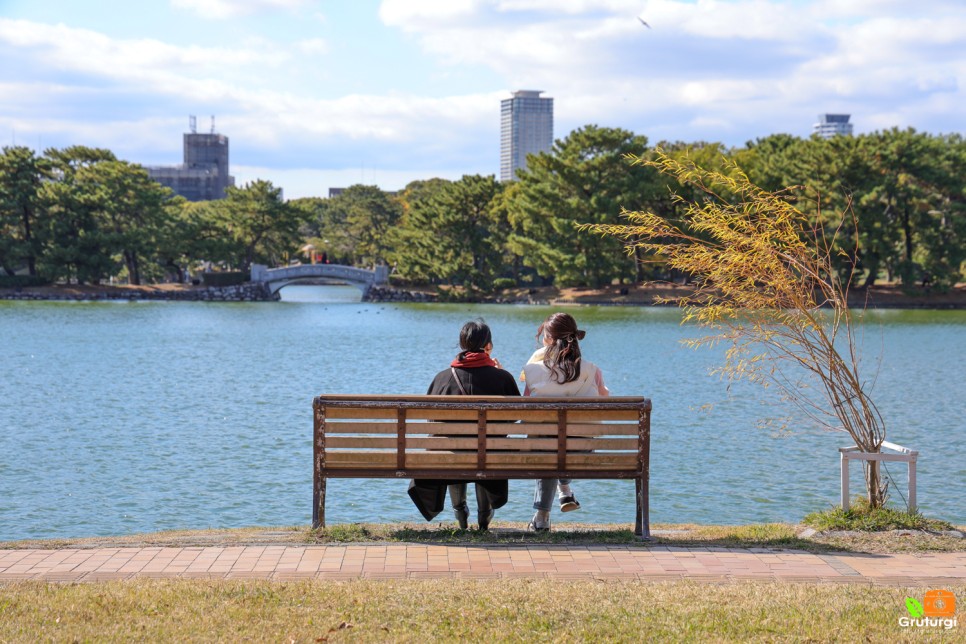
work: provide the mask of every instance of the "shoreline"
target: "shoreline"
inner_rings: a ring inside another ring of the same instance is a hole
[[[233,302],[278,301],[266,294],[259,283],[245,283],[237,286],[213,287],[173,284],[161,284],[141,286],[115,285],[58,285],[38,287],[0,288],[0,300],[17,301],[178,301]],[[659,300],[680,297],[691,291],[691,287],[674,284],[650,283],[645,285],[609,286],[597,289],[586,287],[557,288],[553,287],[507,289],[497,294],[472,300],[453,300],[453,303],[533,305],[544,306],[676,306]],[[850,293],[850,305],[854,308],[924,310],[966,310],[966,284],[960,284],[945,293],[906,294],[897,286],[874,286],[867,289],[853,289]],[[410,288],[374,287],[365,301],[376,303],[418,302],[423,303],[442,303],[434,289],[416,287]]]

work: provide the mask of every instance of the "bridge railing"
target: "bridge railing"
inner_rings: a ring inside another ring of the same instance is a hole
[[[263,265],[253,264],[251,268],[251,281],[267,282],[267,283],[305,278],[319,277],[339,279],[371,285],[376,284],[385,284],[388,280],[388,266],[376,266],[374,271],[349,266],[329,264],[307,264],[270,269]]]

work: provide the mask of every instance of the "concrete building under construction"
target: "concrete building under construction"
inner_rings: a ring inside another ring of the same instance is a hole
[[[229,170],[229,137],[215,133],[213,116],[211,133],[197,133],[195,116],[190,119],[190,132],[183,134],[183,164],[175,166],[150,166],[146,168],[150,177],[191,201],[201,201],[225,198],[225,189],[235,184]]]

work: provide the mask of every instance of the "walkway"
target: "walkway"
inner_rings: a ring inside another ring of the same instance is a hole
[[[939,587],[966,584],[966,552],[925,554],[815,554],[754,549],[649,546],[465,545],[392,544],[288,546],[80,548],[0,550],[0,583],[21,580],[65,582],[144,578],[270,579],[275,580],[316,579],[416,579],[439,578],[482,579],[517,577],[571,579],[694,580],[704,582],[734,582],[750,580],[825,583],[855,583]]]

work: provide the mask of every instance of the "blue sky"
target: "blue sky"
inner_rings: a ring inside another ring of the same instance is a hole
[[[966,3],[961,0],[463,0],[97,0],[0,0],[0,142],[42,149],[78,144],[112,149],[120,158],[143,164],[178,164],[189,115],[197,115],[199,131],[208,131],[214,114],[216,130],[230,137],[232,171],[239,185],[261,177],[283,188],[287,197],[326,195],[329,187],[366,183],[394,191],[414,179],[497,173],[499,165],[499,101],[515,89],[539,89],[555,99],[555,138],[587,123],[624,128],[657,141],[719,141],[733,147],[778,131],[808,137],[819,112],[850,112],[857,134],[896,126],[934,133],[963,133],[966,125]]]

